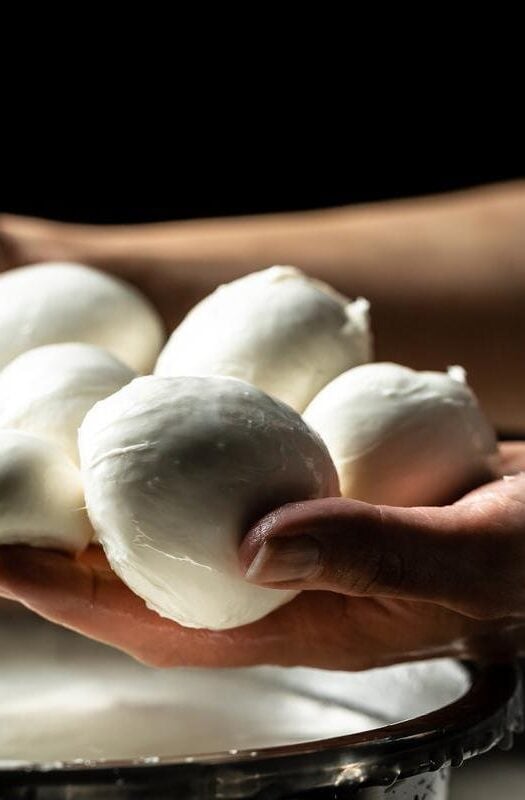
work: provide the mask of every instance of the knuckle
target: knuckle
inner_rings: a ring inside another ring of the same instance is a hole
[[[352,559],[350,563],[335,571],[335,580],[337,584],[346,589],[349,593],[357,595],[371,595],[387,591],[393,594],[397,594],[403,585],[405,573],[404,559],[401,553],[393,551],[368,551],[364,550]]]
[[[345,530],[338,533],[331,540],[326,562],[326,573],[331,572],[335,590],[352,595],[361,596],[384,594],[398,595],[403,589],[409,574],[406,569],[407,559],[406,547],[397,539],[397,547],[392,539],[381,507],[376,505],[372,518],[368,507],[365,516],[357,515],[351,526],[345,526]]]

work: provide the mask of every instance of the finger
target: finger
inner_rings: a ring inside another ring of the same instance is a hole
[[[85,628],[88,633],[91,624],[103,632],[107,621],[118,613],[118,624],[131,623],[134,617],[142,611],[143,602],[135,595],[111,572],[104,569],[96,569],[63,553],[27,547],[4,546],[0,548],[0,587],[15,599],[49,619],[72,627]]]
[[[502,603],[515,600],[505,596],[491,576],[494,568],[502,587],[506,579],[510,552],[507,541],[502,542],[497,509],[492,515],[484,516],[483,508],[458,505],[436,508],[408,508],[380,507],[341,498],[331,498],[286,506],[268,515],[249,532],[241,546],[241,563],[247,580],[269,587],[309,590],[326,590],[354,596],[398,597],[436,603],[456,611],[474,616],[484,616],[494,597]],[[501,616],[509,610],[497,606],[497,613]]]
[[[76,561],[61,553],[22,547],[0,547],[0,592],[5,592],[44,618],[116,647],[149,664],[157,666],[191,665],[208,666],[236,666],[266,663],[290,665],[323,663],[328,666],[331,660],[341,659],[340,648],[334,647],[322,651],[319,628],[338,615],[335,610],[342,598],[326,595],[317,602],[313,614],[309,603],[302,599],[254,624],[226,631],[213,631],[184,628],[152,611],[103,564],[101,569],[87,565],[85,557]]]
[[[349,598],[329,593],[304,593],[288,604],[256,623],[226,631],[209,631],[184,628],[149,611],[141,600],[105,569],[101,575],[62,554],[24,548],[6,547],[0,549],[0,585],[9,585],[14,596],[43,617],[118,648],[151,665],[158,666],[195,666],[218,667],[260,664],[296,665],[355,670],[435,655],[452,655],[466,652],[468,626],[474,624],[451,612],[426,604],[422,607],[396,601],[381,601],[365,598]]]
[[[358,670],[409,660],[448,655],[464,657],[491,652],[503,645],[489,626],[431,604],[364,598],[349,598],[325,592],[306,592],[258,622],[228,631],[209,631],[184,628],[149,611],[141,600],[126,588],[115,575],[104,569],[102,575],[62,554],[15,547],[0,548],[0,586],[8,584],[18,600],[44,617],[123,650],[146,663],[156,666],[195,666],[218,667],[270,664]]]

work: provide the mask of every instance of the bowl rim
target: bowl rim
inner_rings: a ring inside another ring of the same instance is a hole
[[[460,698],[438,709],[417,717],[363,732],[301,743],[253,750],[236,750],[201,755],[123,760],[99,760],[40,763],[0,762],[0,787],[30,786],[114,785],[143,788],[150,791],[156,786],[182,787],[196,794],[214,787],[213,796],[224,798],[250,796],[276,785],[287,791],[306,791],[345,783],[354,786],[389,786],[401,779],[438,770],[447,765],[460,766],[464,760],[487,751],[498,745],[504,749],[511,748],[514,734],[524,729],[523,694],[518,662],[460,662],[469,674],[470,687]]]

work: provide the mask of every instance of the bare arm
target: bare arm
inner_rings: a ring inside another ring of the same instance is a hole
[[[393,360],[419,368],[441,368],[453,362],[466,366],[470,380],[498,429],[517,433],[525,430],[525,374],[522,354],[525,331],[525,181],[433,197],[302,213],[130,226],[79,226],[6,216],[0,220],[0,239],[5,267],[50,258],[78,259],[105,268],[139,285],[160,308],[172,328],[190,306],[219,283],[233,279],[253,269],[275,263],[294,263],[351,296],[364,295],[372,301],[378,360]]]

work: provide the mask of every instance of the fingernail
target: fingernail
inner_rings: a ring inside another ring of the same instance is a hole
[[[320,562],[320,549],[316,540],[308,536],[300,536],[291,538],[273,538],[266,541],[260,549],[245,573],[246,580],[257,583],[273,583],[309,579],[317,573]]]

